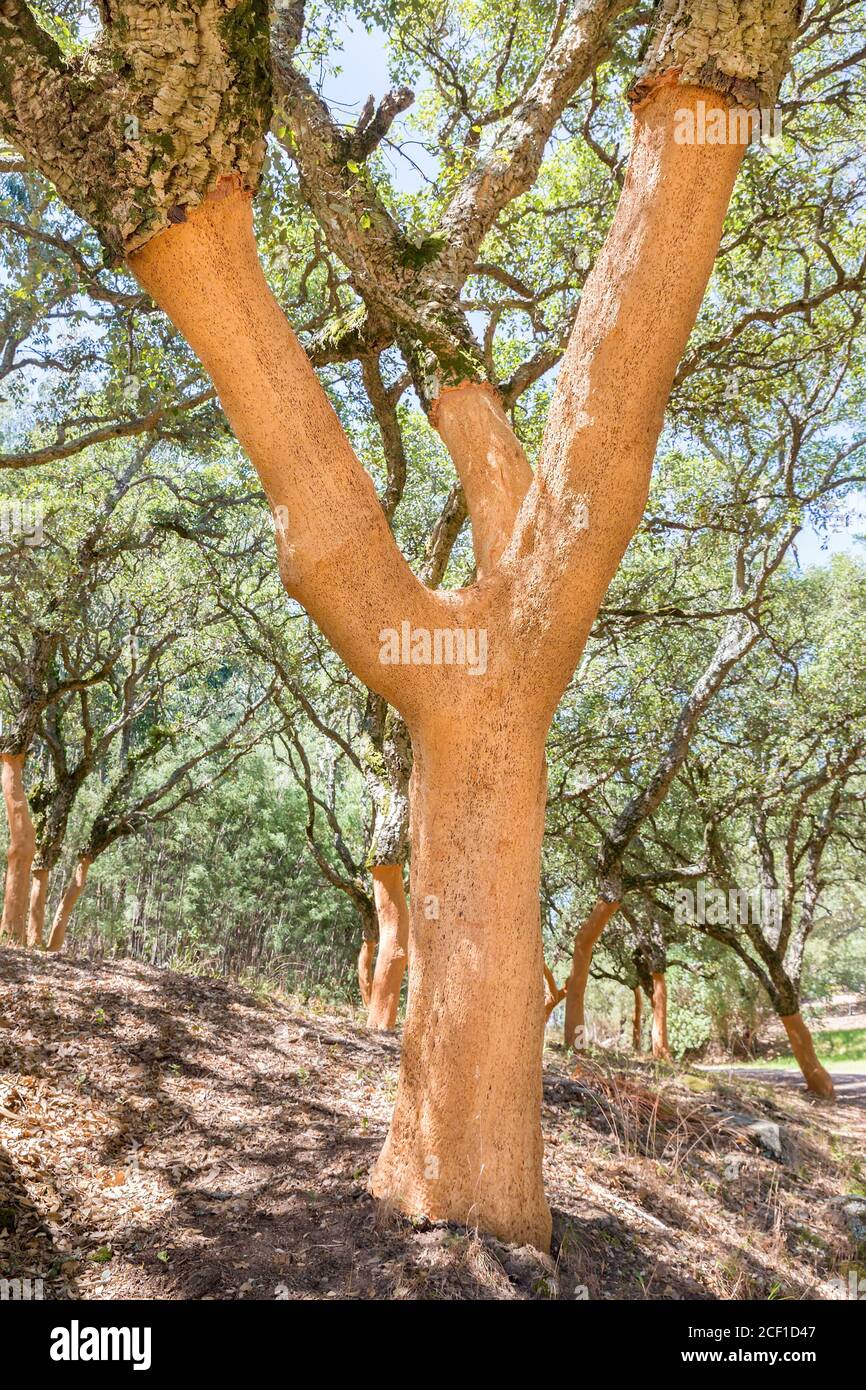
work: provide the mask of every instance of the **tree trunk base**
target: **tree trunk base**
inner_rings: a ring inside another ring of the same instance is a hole
[[[416,733],[411,792],[412,859],[409,991],[397,1098],[386,1142],[370,1179],[373,1196],[402,1213],[484,1230],[505,1241],[549,1250],[552,1220],[543,1190],[541,1113],[544,1010],[539,879],[546,787],[543,737],[520,730],[501,730],[493,741],[482,719],[474,740],[442,735],[438,726],[429,742]]]
[[[793,1054],[803,1074],[808,1090],[824,1099],[835,1101],[836,1097],[832,1078],[818,1060],[811,1033],[800,1013],[796,1013],[781,1018],[790,1042]]]

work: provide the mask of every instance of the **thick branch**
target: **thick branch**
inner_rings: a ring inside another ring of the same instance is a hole
[[[515,436],[496,391],[488,385],[466,383],[458,388],[448,388],[436,399],[431,417],[448,449],[461,481],[471,521],[478,579],[483,579],[493,570],[510,539],[518,512],[532,481],[532,471],[524,450]]]
[[[676,113],[700,100],[719,101],[706,91],[670,87],[659,91],[635,119],[633,150],[615,218],[601,254],[586,282],[570,344],[559,373],[537,473],[502,565],[518,570],[523,591],[547,590],[550,631],[556,632],[556,650],[561,655],[560,690],[567,681],[604,593],[644,510],[654,452],[676,367],[694,323],[720,241],[723,220],[744,147],[737,145],[684,145],[675,140]],[[527,638],[536,643],[539,634],[527,628]]]
[[[611,22],[628,6],[628,0],[576,0],[572,13],[551,47],[532,86],[511,116],[495,144],[478,161],[444,211],[439,228],[447,243],[434,269],[436,278],[459,290],[476,261],[483,240],[504,207],[532,185],[540,167],[547,141],[569,101],[602,58]]]
[[[437,600],[416,580],[394,541],[371,480],[357,458],[314,371],[266,283],[256,252],[249,197],[231,187],[208,201],[183,224],[154,239],[130,260],[133,272],[172,319],[208,370],[236,436],[255,464],[276,518],[279,563],[285,587],[302,603],[353,671],[369,686],[399,707],[416,683],[414,667],[381,665],[379,632],[384,626],[396,630],[407,619],[435,629]]]

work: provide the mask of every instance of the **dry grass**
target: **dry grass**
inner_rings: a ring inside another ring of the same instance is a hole
[[[192,979],[124,961],[88,965],[0,950],[0,1277],[44,1278],[48,1297],[118,1298],[605,1299],[830,1298],[858,1252],[832,1219],[830,1199],[861,1185],[866,1115],[852,1106],[831,1111],[783,1088],[722,1081],[602,1053],[572,1064],[551,1055],[545,1074],[546,1183],[554,1211],[554,1258],[504,1245],[472,1230],[405,1220],[366,1196],[367,1173],[383,1139],[394,1091],[400,1043],[371,1036],[345,1015],[303,1012],[279,998],[259,999],[221,980]],[[779,1123],[786,1137],[786,1162],[780,1164],[759,1149],[728,1118],[734,1110]]]

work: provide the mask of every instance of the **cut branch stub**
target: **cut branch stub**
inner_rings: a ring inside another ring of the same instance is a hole
[[[179,221],[227,176],[250,190],[257,186],[270,114],[269,41],[266,0],[113,0],[103,7],[103,31],[84,53],[68,58],[37,23],[24,0],[0,0],[0,131],[50,179],[65,202],[96,229],[112,258],[118,260],[170,225]]]

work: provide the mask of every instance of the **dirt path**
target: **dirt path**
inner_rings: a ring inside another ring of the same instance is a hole
[[[826,1113],[780,1086],[770,1101],[743,1095],[725,1078],[703,1079],[697,1095],[687,1075],[625,1060],[583,1060],[578,1071],[553,1057],[545,1072],[545,1179],[554,1214],[554,1260],[461,1229],[398,1218],[375,1206],[365,1191],[369,1167],[383,1140],[396,1086],[399,1039],[371,1036],[350,1017],[259,999],[223,980],[191,978],[129,962],[93,963],[0,949],[0,1278],[41,1278],[53,1298],[278,1299],[645,1299],[763,1298],[779,1288],[787,1298],[834,1298],[832,1279],[851,1250],[833,1220],[833,1199],[848,1186],[866,1138],[866,1119],[855,1106],[836,1107],[831,1151]],[[798,1155],[796,1169],[774,1162],[726,1122],[732,1110],[780,1122]]]
[[[722,1067],[702,1068],[723,1075],[734,1081],[739,1077],[781,1086],[807,1096],[802,1074],[798,1069],[747,1067],[726,1068]],[[841,1073],[833,1071],[832,1078],[839,1104],[852,1105],[866,1111],[866,1071],[860,1072]]]

